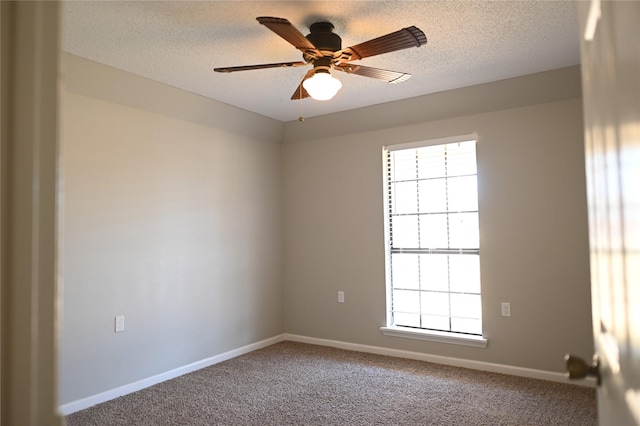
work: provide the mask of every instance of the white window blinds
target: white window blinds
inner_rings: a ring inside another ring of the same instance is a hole
[[[449,140],[429,142],[407,146],[390,146],[385,149],[387,181],[387,262],[391,325],[481,335],[478,199],[477,190],[476,140],[465,137],[453,142]]]

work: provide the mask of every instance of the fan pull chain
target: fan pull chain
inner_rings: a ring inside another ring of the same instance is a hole
[[[305,77],[304,75],[299,86],[299,99],[300,115],[298,119],[298,121],[303,122],[304,120],[304,118],[302,108],[302,84],[304,81],[304,77]]]
[[[298,121],[303,122],[304,120],[302,109],[302,99],[299,99],[300,107],[300,116],[298,117]]]

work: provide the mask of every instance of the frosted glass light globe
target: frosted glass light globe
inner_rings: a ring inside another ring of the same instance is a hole
[[[331,76],[331,74],[324,72],[316,72],[311,78],[307,79],[303,82],[303,87],[314,100],[329,100],[333,98],[342,86],[342,83],[337,79]]]

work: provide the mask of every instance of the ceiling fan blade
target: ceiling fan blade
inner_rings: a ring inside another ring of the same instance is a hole
[[[303,52],[310,51],[319,54],[317,48],[298,30],[286,19],[274,17],[257,17],[257,21],[271,30],[295,47]]]
[[[315,71],[314,69],[310,69],[306,74],[299,85],[294,93],[291,98],[291,100],[298,100],[306,98],[310,96],[306,90],[303,86],[303,82],[314,75]]]
[[[404,49],[412,47],[418,47],[427,43],[426,35],[418,27],[412,26],[397,31],[344,49],[333,54],[335,58],[342,58],[343,61],[350,61],[372,56]]]
[[[407,73],[392,71],[347,63],[335,67],[334,68],[349,74],[354,74],[386,81],[386,82],[396,84],[408,80],[411,76],[411,74]]]
[[[231,72],[251,70],[272,68],[305,66],[307,63],[299,61],[300,62],[289,62],[277,63],[254,65],[240,66],[228,67],[214,68],[215,72],[229,73]]]

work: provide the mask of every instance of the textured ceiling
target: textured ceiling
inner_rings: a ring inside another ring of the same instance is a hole
[[[63,3],[63,49],[67,52],[282,121],[296,120],[300,115],[311,117],[579,64],[579,43],[576,4],[572,1],[210,1],[199,2],[177,1],[90,1],[73,1]],[[367,58],[354,63],[413,74],[412,78],[397,85],[360,76],[337,73],[344,86],[334,99],[322,102],[310,99],[291,101],[291,96],[308,69],[304,67],[255,70],[226,74],[213,72],[213,68],[301,60],[299,51],[256,21],[257,16],[285,17],[306,36],[310,23],[327,20],[332,22],[346,47],[413,25],[423,30],[429,41],[424,46]]]

